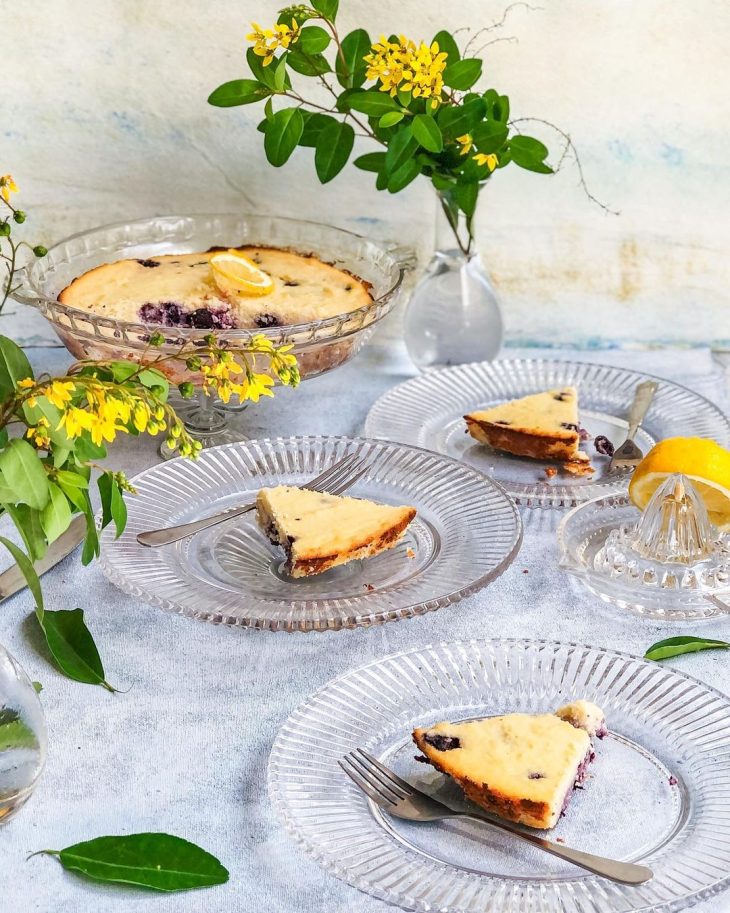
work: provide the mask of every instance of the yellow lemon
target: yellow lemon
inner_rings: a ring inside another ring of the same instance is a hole
[[[646,506],[659,485],[672,473],[682,473],[691,479],[704,502],[711,521],[720,529],[730,529],[730,452],[710,439],[677,437],[663,440],[654,446],[636,468],[629,486],[629,495],[634,505],[641,509]]]
[[[247,257],[235,249],[230,249],[226,251],[215,254],[210,260],[214,280],[222,291],[227,291],[232,288],[242,294],[253,296],[263,296],[271,293],[274,288],[274,283],[270,275],[261,270]]]

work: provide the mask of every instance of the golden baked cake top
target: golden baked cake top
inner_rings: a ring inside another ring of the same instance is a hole
[[[591,738],[588,732],[563,718],[559,713],[574,720],[595,722],[594,734],[606,734],[602,710],[583,701],[580,706],[568,705],[556,713],[534,714],[517,713],[461,723],[442,722],[430,727],[414,729],[414,740],[429,762],[457,781],[472,799],[491,811],[542,828],[555,826],[576,782],[580,782],[587,764],[592,758]]]
[[[272,542],[282,545],[287,554],[289,571],[293,576],[304,576],[322,571],[355,558],[369,557],[395,544],[417,512],[412,507],[383,505],[369,500],[331,495],[292,486],[279,486],[260,490],[257,500],[259,521]]]
[[[506,402],[490,409],[470,413],[470,417],[477,421],[501,425],[514,431],[537,435],[544,434],[567,441],[578,440],[578,399],[577,390],[573,385],[562,388],[529,395]]]
[[[80,276],[59,294],[59,301],[69,306],[129,322],[175,327],[193,327],[202,329],[265,328],[305,323],[354,311],[373,302],[367,283],[314,257],[286,250],[251,246],[238,249],[272,279],[273,290],[267,295],[247,295],[217,284],[210,261],[217,251],[157,256],[147,259],[128,259],[102,265]]]

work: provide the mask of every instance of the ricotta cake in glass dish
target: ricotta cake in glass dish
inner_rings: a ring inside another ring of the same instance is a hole
[[[442,722],[427,728],[418,728],[413,731],[413,739],[427,762],[453,779],[471,800],[489,812],[502,818],[539,829],[553,828],[567,807],[574,789],[584,783],[588,766],[595,757],[591,738],[603,738],[607,733],[604,715],[600,708],[584,699],[561,707],[554,713],[533,714],[517,713],[458,723]]]
[[[576,386],[567,386],[514,399],[486,410],[472,412],[464,416],[468,431],[474,439],[495,449],[515,455],[543,461],[549,460],[557,462],[568,472],[575,475],[591,475],[593,471],[588,455],[579,449],[583,436],[578,418],[578,392]]]
[[[168,327],[219,330],[242,329],[267,329],[307,323],[351,312],[370,304],[373,300],[369,283],[310,254],[261,246],[245,246],[233,249],[214,249],[197,253],[170,254],[138,259],[125,259],[100,265],[78,277],[60,292],[58,302],[74,308],[129,322]]]

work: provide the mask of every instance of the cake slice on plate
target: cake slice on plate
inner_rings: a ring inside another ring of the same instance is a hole
[[[414,729],[413,739],[427,761],[440,771],[452,777],[471,800],[489,812],[505,819],[542,829],[553,828],[567,806],[574,788],[584,781],[587,766],[594,758],[591,735],[602,737],[606,732],[604,716],[600,709],[585,700],[561,707],[555,714],[528,714],[518,713],[460,723],[441,722],[432,727]]]
[[[589,474],[593,472],[588,455],[579,449],[581,436],[578,418],[578,394],[575,386],[561,388],[530,395],[504,403],[487,410],[473,412],[464,416],[469,433],[477,440],[498,450],[534,459],[559,461],[566,470],[575,474]]]
[[[291,486],[261,489],[257,498],[258,521],[271,542],[282,546],[287,556],[286,570],[293,577],[303,577],[321,573],[331,568],[353,560],[371,557],[395,545],[417,513],[413,507],[384,505],[367,500],[333,495]]]

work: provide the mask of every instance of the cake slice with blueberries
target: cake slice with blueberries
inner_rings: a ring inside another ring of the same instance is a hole
[[[425,761],[453,779],[470,799],[488,812],[510,821],[541,829],[553,828],[567,808],[574,789],[584,783],[588,766],[595,757],[592,738],[603,738],[607,733],[604,714],[595,704],[583,700],[561,707],[555,713],[533,714],[516,713],[459,723],[441,722],[431,727],[414,729],[412,736]]]
[[[395,546],[416,514],[415,508],[408,506],[392,506],[358,498],[339,496],[292,486],[279,486],[260,490],[257,499],[258,522],[271,542],[282,547],[286,555],[286,572],[295,578],[315,575],[357,559],[369,558]]]
[[[575,386],[567,386],[515,399],[486,410],[472,412],[464,416],[469,433],[478,441],[498,450],[532,459],[559,462],[566,471],[576,475],[587,475],[593,472],[588,454],[580,450],[580,442],[588,436],[580,427],[578,413],[578,392]]]

